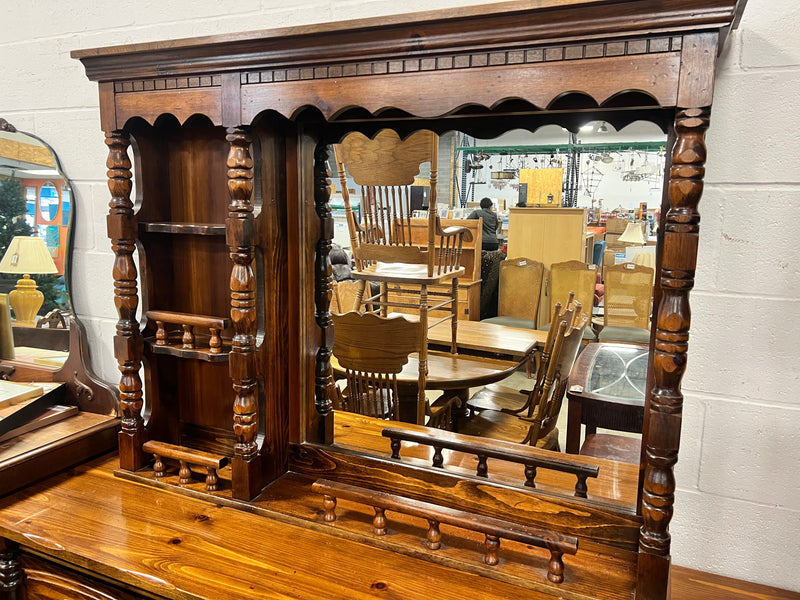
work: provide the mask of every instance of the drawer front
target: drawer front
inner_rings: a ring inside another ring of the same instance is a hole
[[[25,600],[144,600],[148,598],[157,598],[157,596],[143,596],[133,592],[120,589],[110,584],[76,572],[64,567],[33,556],[23,554],[21,558],[21,565],[23,573],[23,586],[24,592],[20,597]]]

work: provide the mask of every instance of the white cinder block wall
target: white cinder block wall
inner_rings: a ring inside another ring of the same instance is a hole
[[[800,127],[800,7],[795,0],[750,0],[739,30],[733,33],[721,62],[708,141],[706,188],[702,203],[701,252],[692,304],[696,323],[692,330],[690,361],[684,384],[686,400],[674,519],[672,525],[674,563],[800,591],[800,456],[800,408],[798,355],[800,307],[800,246],[796,236],[800,189],[800,146],[796,141]],[[105,177],[106,150],[99,122],[96,85],[85,78],[81,64],[68,57],[73,49],[391,14],[400,6],[391,0],[246,0],[237,2],[126,0],[113,1],[5,2],[0,40],[0,115],[22,129],[39,135],[53,146],[75,188],[77,224],[73,295],[75,309],[89,330],[95,369],[108,380],[119,380],[111,344],[116,319],[111,279],[112,255],[104,229],[108,198]],[[407,12],[463,5],[470,0],[406,0],[401,7]]]

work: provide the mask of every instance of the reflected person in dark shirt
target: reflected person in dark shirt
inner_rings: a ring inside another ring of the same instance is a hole
[[[472,219],[482,218],[482,249],[493,251],[499,249],[499,243],[497,235],[501,228],[502,222],[492,208],[493,204],[490,198],[485,197],[480,200],[480,209],[473,210],[467,218]]]

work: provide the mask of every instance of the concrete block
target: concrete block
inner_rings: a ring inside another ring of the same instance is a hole
[[[78,314],[79,318],[86,328],[90,351],[90,359],[93,370],[97,376],[113,385],[118,384],[120,376],[113,350],[113,340],[116,330],[116,320],[99,319],[88,315]]]
[[[795,486],[788,483],[800,480],[800,462],[789,457],[796,457],[796,449],[800,443],[800,430],[793,421],[800,412],[800,407],[786,407],[743,403],[715,397],[708,402],[707,413],[702,442],[702,458],[700,466],[699,489],[703,492],[800,511],[800,497]]]
[[[800,92],[800,77],[787,72],[743,71],[721,70],[717,79],[710,127],[707,134],[708,157],[706,183],[742,182],[755,183],[800,183],[800,169],[797,165],[800,152],[795,145],[795,133],[800,127],[800,111],[786,109],[788,99],[797,97]]]
[[[796,34],[797,26],[800,21],[800,7],[795,0],[769,0],[769,10],[760,10],[758,6],[750,3],[745,11],[738,32],[741,38],[741,63],[743,68],[769,68],[793,66],[800,66],[800,40]]]
[[[703,433],[705,422],[706,405],[702,398],[689,393],[684,399],[681,436],[681,443],[678,462],[675,467],[675,476],[677,484],[683,489],[697,489],[702,453]]]
[[[795,324],[800,321],[800,301],[792,299],[774,299],[722,294],[696,293],[692,295],[693,318],[689,344],[690,349],[686,373],[683,382],[684,392],[699,392],[751,402],[799,408],[800,402],[796,390],[800,388],[800,372],[797,368],[797,328]],[[792,420],[797,425],[800,414],[790,413]]]
[[[72,180],[105,180],[105,165],[108,154],[108,149],[104,142],[104,133],[100,127],[99,108],[73,109],[65,111],[45,112],[36,115],[36,133],[48,142],[59,157],[65,174]]]
[[[712,250],[714,287],[717,291],[794,298],[800,288],[800,246],[788,225],[795,220],[800,186],[763,187],[739,186],[708,186],[705,191],[702,206],[700,262],[706,261],[705,250]]]
[[[680,489],[676,493],[675,512],[670,527],[672,538],[671,552],[674,564],[785,589],[800,591],[800,579],[797,574],[795,540],[800,530],[800,512],[776,507],[767,503],[754,503]]]

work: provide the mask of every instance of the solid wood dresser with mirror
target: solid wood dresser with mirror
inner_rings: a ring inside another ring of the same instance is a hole
[[[121,374],[119,460],[96,464],[55,482],[52,494],[71,494],[83,483],[108,496],[96,510],[115,525],[106,529],[96,520],[62,538],[44,517],[29,530],[0,521],[11,588],[23,591],[24,572],[43,572],[42,562],[59,563],[60,577],[86,578],[149,597],[262,598],[274,593],[297,597],[366,597],[397,584],[403,597],[456,597],[479,585],[484,597],[665,598],[669,596],[670,536],[682,410],[681,379],[686,365],[701,195],[716,59],[744,7],[744,1],[540,0],[240,34],[75,51],[90,79],[99,83],[101,123],[109,150],[109,236],[113,248],[115,301],[119,316],[114,346]],[[554,123],[571,131],[598,119],[619,129],[643,119],[666,133],[668,151],[658,249],[641,465],[628,465],[462,436],[417,425],[382,421],[332,410],[331,238],[331,147],[355,130],[369,136],[389,127],[404,138],[416,131],[461,132],[486,140],[513,129],[535,130]],[[34,499],[7,507],[17,518],[36,508]],[[169,567],[172,562],[200,568],[196,576]],[[141,548],[123,547],[129,533]],[[195,552],[206,543],[217,552]],[[86,544],[93,534],[108,539]]]

